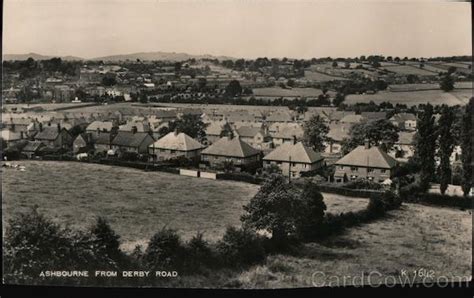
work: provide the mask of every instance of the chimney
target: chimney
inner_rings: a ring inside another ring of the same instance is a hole
[[[364,143],[365,147],[365,149],[370,149],[370,143],[369,139],[365,139]]]
[[[39,126],[39,131],[42,132],[43,130],[43,125],[40,121]]]
[[[22,130],[20,133],[20,139],[23,139],[24,138],[24,134]]]
[[[297,139],[295,135],[293,135],[293,144],[294,146],[297,142]]]
[[[133,134],[137,133],[137,127],[135,126],[133,126],[131,131],[132,131]]]
[[[57,125],[57,130],[59,134],[61,130],[61,126],[59,122]]]
[[[177,136],[179,134],[178,129],[174,129],[174,135]]]

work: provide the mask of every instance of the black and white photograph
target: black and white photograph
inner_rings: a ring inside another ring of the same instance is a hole
[[[3,0],[1,125],[2,261],[2,284],[16,286],[196,289],[311,289],[353,287],[384,288],[445,288],[468,287],[472,278],[472,233],[474,110],[472,59],[472,3],[432,0],[405,1],[163,0]]]

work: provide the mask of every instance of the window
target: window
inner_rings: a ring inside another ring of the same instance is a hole
[[[373,172],[375,170],[372,168],[368,168],[367,171],[369,173]]]
[[[343,170],[344,168],[344,166],[339,166],[339,169]]]
[[[386,173],[386,170],[385,169],[381,169],[381,173]]]
[[[351,171],[354,171],[352,172],[357,171],[358,171],[358,167],[351,167]]]

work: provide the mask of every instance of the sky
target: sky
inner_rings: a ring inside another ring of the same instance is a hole
[[[45,55],[70,55],[88,58],[110,55],[157,51],[220,55],[245,58],[268,57],[308,58],[317,57],[354,57],[362,55],[379,54],[387,56],[430,57],[432,56],[472,55],[470,3],[421,0],[415,2],[339,0],[335,2],[316,1],[226,0],[222,1],[198,0],[171,1],[167,0],[4,0],[3,37],[3,54],[21,54],[33,52]]]

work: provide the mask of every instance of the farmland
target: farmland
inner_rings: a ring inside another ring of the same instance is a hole
[[[218,181],[194,178],[159,172],[145,172],[133,169],[81,163],[38,161],[24,161],[20,163],[28,168],[24,173],[13,169],[3,169],[3,195],[2,207],[4,211],[3,223],[19,212],[24,212],[35,205],[39,206],[39,211],[61,224],[66,224],[72,228],[82,229],[92,225],[98,216],[105,216],[118,234],[122,236],[124,248],[132,250],[136,243],[143,244],[158,230],[166,225],[171,228],[177,229],[184,238],[192,237],[200,230],[208,240],[216,240],[222,235],[228,225],[239,225],[242,208],[257,191],[259,186],[233,181]],[[340,196],[327,194],[325,198],[329,210],[334,213],[365,208],[367,201],[363,199],[348,199]]]
[[[467,103],[472,96],[472,89],[456,89],[450,92],[444,92],[441,90],[431,90],[411,92],[384,92],[382,91],[375,94],[369,94],[351,95],[347,96],[345,102],[346,104],[365,103],[372,101],[377,104],[384,102],[390,102],[394,104],[398,103],[410,106],[421,104],[429,103],[436,105],[446,104],[451,106],[456,105],[463,105]]]

